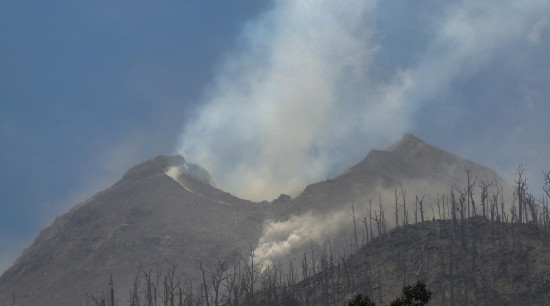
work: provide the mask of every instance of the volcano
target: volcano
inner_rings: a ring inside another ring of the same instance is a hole
[[[11,301],[14,296],[19,305],[84,305],[86,296],[103,290],[110,274],[117,289],[119,302],[124,302],[131,283],[137,272],[178,265],[181,278],[199,285],[201,277],[199,264],[217,259],[227,259],[252,252],[266,232],[265,225],[280,222],[309,213],[328,216],[336,210],[349,209],[350,203],[362,208],[371,200],[383,198],[389,215],[393,206],[391,199],[396,188],[405,190],[411,206],[416,196],[426,196],[425,205],[434,205],[438,193],[448,193],[453,187],[466,185],[468,171],[474,175],[478,182],[485,180],[508,186],[492,170],[427,144],[411,134],[406,134],[401,141],[384,150],[373,150],[361,161],[339,176],[307,186],[302,193],[292,199],[284,195],[270,203],[259,203],[241,199],[214,187],[210,175],[199,166],[190,163],[180,156],[160,156],[133,167],[115,184],[74,207],[40,232],[35,240],[0,278],[0,301]],[[338,238],[339,232],[326,233]]]

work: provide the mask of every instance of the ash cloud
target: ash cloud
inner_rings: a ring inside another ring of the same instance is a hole
[[[406,61],[395,57],[384,67],[379,60],[394,47],[383,40],[385,30],[376,21],[382,13],[380,1],[357,1],[342,3],[331,1],[282,1],[273,3],[271,8],[246,25],[236,48],[228,55],[216,71],[214,80],[205,90],[200,107],[183,129],[179,151],[185,158],[206,168],[220,187],[242,197],[254,200],[272,199],[281,193],[296,194],[308,183],[325,178],[358,161],[368,149],[385,146],[419,124],[413,120],[417,112],[444,97],[454,83],[471,77],[498,58],[512,44],[542,39],[544,13],[550,6],[547,1],[464,1],[442,4],[437,16],[429,16],[431,25],[415,53],[415,57]],[[449,106],[449,109],[463,110],[463,106]]]

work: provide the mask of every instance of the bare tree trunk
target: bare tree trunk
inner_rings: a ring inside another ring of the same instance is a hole
[[[398,190],[396,185],[395,192],[395,227],[398,227],[399,225],[399,205],[398,203],[399,199],[399,195]]]
[[[529,208],[531,214],[532,222],[536,224],[538,223],[538,219],[537,215],[536,204],[534,196],[531,194],[526,194],[526,203]]]
[[[352,203],[351,209],[351,213],[353,224],[354,230],[355,248],[355,252],[358,252],[358,241],[357,232],[356,223],[356,219],[354,211],[354,204]]]
[[[381,226],[381,233],[384,234],[386,233],[386,223],[384,210],[383,201],[382,202],[380,191],[379,194],[379,202],[378,200],[380,214]]]
[[[416,195],[416,200],[419,204],[421,217],[421,222],[424,222],[424,218],[423,205],[423,201],[425,197],[425,195],[423,195],[422,199],[419,200],[417,196]]]
[[[199,264],[201,272],[202,272],[203,288],[203,295],[205,302],[207,306],[210,306],[210,300],[208,294],[208,290],[205,272],[205,269],[203,265],[203,262],[200,262]]]
[[[214,293],[213,302],[215,306],[219,306],[221,303],[225,303],[227,296],[220,296],[220,289],[222,285],[227,279],[226,270],[227,272],[227,262],[223,260],[218,259],[214,264],[209,267],[209,271],[210,277],[211,282]]]
[[[372,223],[373,218],[372,217],[372,202],[369,198],[369,213],[370,229],[371,237],[371,241],[373,240],[373,236]]]
[[[113,282],[112,273],[110,272],[109,290],[109,306],[115,306],[114,291],[114,286]]]
[[[442,220],[441,210],[440,203],[440,195],[438,192],[437,200],[437,204],[438,210],[439,220]]]
[[[140,304],[139,290],[140,288],[140,280],[139,282],[141,271],[138,270],[138,272],[134,278],[132,285],[132,289],[130,291],[130,297],[129,302],[130,300],[130,306],[139,306]]]
[[[488,194],[488,190],[491,185],[491,183],[484,180],[482,180],[479,186],[481,189],[481,194],[480,196],[482,208],[482,215],[485,219],[487,216],[487,204]]]
[[[468,218],[471,217],[470,212],[470,205],[472,206],[472,210],[473,216],[476,216],[477,214],[476,210],[475,201],[473,197],[473,188],[475,185],[477,180],[477,176],[473,179],[471,171],[472,170],[468,169],[466,170],[467,174],[467,192],[468,212]]]
[[[457,220],[457,216],[456,212],[457,208],[454,191],[454,188],[452,188],[451,191],[451,212],[452,216],[453,226],[456,226]]]
[[[525,202],[524,204],[525,197],[526,185],[527,181],[525,177],[524,176],[525,169],[520,165],[519,165],[516,171],[517,179],[515,180],[516,186],[514,196],[518,203],[518,212],[519,218],[518,222],[523,224],[523,213]]]
[[[546,196],[546,197],[550,199],[550,170],[546,172],[543,172],[544,181],[545,183],[543,187],[543,191],[545,192]]]
[[[415,223],[418,223],[418,211],[419,209],[418,210],[419,205],[418,202],[418,198],[419,197],[415,196],[415,212],[414,210],[415,218]]]
[[[407,225],[408,223],[408,219],[406,207],[406,191],[400,184],[401,190],[401,195],[403,202],[403,213],[404,217],[403,218],[403,225]]]

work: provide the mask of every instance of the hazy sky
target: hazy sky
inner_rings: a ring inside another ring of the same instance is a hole
[[[550,170],[550,129],[550,0],[496,1],[252,1],[51,1],[4,1],[0,3],[0,257],[1,272],[44,227],[77,203],[115,182],[128,167],[156,155],[180,153],[210,170],[219,186],[244,197],[273,199],[280,192],[295,193],[308,183],[338,174],[361,159],[372,148],[384,148],[409,131],[427,142],[490,167],[509,180],[516,166],[523,163],[534,185],[543,170]]]

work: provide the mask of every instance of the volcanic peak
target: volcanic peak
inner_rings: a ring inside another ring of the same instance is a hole
[[[404,134],[401,140],[389,146],[386,150],[386,151],[395,152],[402,152],[406,153],[416,151],[420,149],[424,148],[428,145],[423,142],[422,140],[415,136],[409,133],[405,133],[407,134]]]
[[[166,173],[171,169],[176,169],[173,173],[177,173],[177,176],[186,175],[197,181],[214,186],[213,180],[208,172],[198,165],[186,161],[185,158],[180,155],[172,156],[167,156],[161,155],[146,161],[129,169],[123,176],[122,180],[126,180],[143,179],[143,178],[157,175],[161,173]]]
[[[146,161],[131,168],[125,173],[122,179],[133,179],[146,177],[158,174],[163,172],[171,166],[180,166],[186,163],[185,159],[181,155],[171,156],[166,156],[162,155]]]

